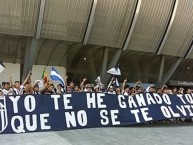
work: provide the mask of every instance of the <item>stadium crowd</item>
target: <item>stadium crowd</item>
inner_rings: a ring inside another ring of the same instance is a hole
[[[136,82],[135,86],[131,87],[132,86],[127,85],[127,79],[124,80],[121,86],[116,86],[115,78],[113,76],[107,87],[106,88],[104,84],[100,83],[94,86],[89,83],[88,83],[86,78],[83,79],[80,85],[75,85],[73,81],[72,80],[69,84],[68,81],[68,76],[66,77],[65,82],[66,85],[64,87],[62,84],[58,84],[56,88],[52,80],[43,80],[43,82],[42,86],[39,85],[40,81],[37,81],[32,85],[31,77],[32,73],[30,72],[22,84],[18,80],[13,83],[12,76],[9,76],[9,82],[2,82],[2,84],[0,90],[0,95],[12,95],[17,94],[15,95],[30,94],[61,94],[70,93],[75,92],[73,93],[86,92],[100,92],[104,93],[121,95],[122,94],[128,96],[130,95],[133,96],[137,93],[147,92],[156,93],[177,94],[182,94],[186,93],[187,94],[191,94],[192,90],[189,88],[185,89],[181,87],[177,88],[178,87],[167,87],[165,84],[162,88],[157,88],[153,85],[150,86],[146,89],[143,88],[143,85],[141,81]]]
[[[150,92],[148,93],[169,94],[189,94],[193,93],[191,89],[189,88],[183,89],[185,88],[179,87],[180,88],[174,87],[169,87],[165,85],[164,86],[160,88],[156,88],[154,84],[145,89],[143,88],[143,84],[141,81],[137,81],[133,87],[132,87],[127,84],[127,79],[124,80],[121,86],[116,86],[116,80],[113,76],[106,88],[104,84],[95,80],[96,84],[95,86],[89,83],[88,82],[86,78],[84,78],[80,84],[81,85],[74,85],[76,84],[72,81],[68,83],[68,76],[66,76],[65,81],[65,86],[61,85],[63,84],[59,84],[55,87],[53,82],[51,79],[49,80],[42,79],[42,85],[40,85],[40,81],[35,81],[35,84],[32,85],[32,83],[31,78],[32,74],[30,71],[28,75],[22,84],[18,81],[14,81],[14,84],[12,76],[9,76],[9,82],[2,82],[2,84],[0,88],[0,96],[13,95],[34,94],[65,94],[70,93],[91,92],[99,92],[111,94],[130,96],[134,96],[137,93],[143,93]],[[173,120],[163,120],[160,122],[192,122],[192,118],[188,118],[180,119],[182,118],[177,118]],[[154,122],[149,122],[152,123],[158,123],[161,121],[152,121]]]

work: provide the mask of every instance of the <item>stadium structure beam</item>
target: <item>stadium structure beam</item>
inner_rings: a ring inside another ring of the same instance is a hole
[[[86,45],[87,44],[91,29],[93,22],[95,12],[97,3],[97,0],[93,0],[92,5],[91,11],[89,17],[86,29],[85,34],[83,40],[83,44]]]
[[[193,51],[193,40],[189,48],[184,57],[186,60],[188,58]]]
[[[114,54],[114,55],[111,60],[109,64],[108,65],[107,70],[111,68],[115,67],[121,55],[121,52],[124,50],[120,49],[117,49],[115,53]],[[104,77],[104,80],[101,81],[105,84],[106,84],[110,78],[110,77],[111,76],[106,73]]]
[[[165,44],[170,32],[173,25],[176,14],[177,9],[179,2],[179,0],[175,0],[174,3],[173,8],[173,12],[171,12],[170,18],[168,23],[167,26],[166,30],[165,31],[161,41],[159,47],[157,51],[157,55],[160,55],[163,48]]]
[[[28,74],[32,68],[34,64],[37,53],[37,48],[39,48],[39,44],[40,44],[38,40],[33,38],[32,39],[28,38],[27,39],[27,44],[25,50],[25,54],[24,63],[23,70],[22,79],[23,81]]]
[[[35,60],[38,54],[39,44],[39,40],[37,39],[40,39],[41,30],[42,26],[43,18],[44,13],[45,5],[46,0],[41,0],[40,2],[39,13],[38,18],[37,25],[34,38],[31,39],[31,40],[27,38],[27,44],[25,50],[25,54],[24,63],[22,68],[23,68],[22,76],[22,80],[24,80],[27,75],[32,68],[35,62]]]
[[[131,38],[131,37],[133,33],[133,31],[134,29],[138,18],[139,12],[141,5],[142,0],[138,0],[135,12],[134,14],[132,23],[130,27],[129,32],[124,45],[123,48],[123,50],[126,50],[128,48]]]
[[[35,38],[38,39],[40,38],[41,31],[43,19],[45,6],[45,0],[41,0],[40,3],[39,15],[37,25],[36,31],[36,35]]]
[[[158,83],[160,83],[162,80],[163,73],[165,60],[165,56],[162,55],[161,58],[161,62],[160,66],[158,79]]]
[[[103,80],[105,76],[107,68],[108,56],[108,49],[109,48],[105,47],[103,56],[103,60],[101,72],[101,79]]]
[[[165,74],[162,79],[162,80],[159,84],[159,86],[162,86],[167,83],[177,68],[181,62],[183,58],[178,58],[177,60],[169,69]]]

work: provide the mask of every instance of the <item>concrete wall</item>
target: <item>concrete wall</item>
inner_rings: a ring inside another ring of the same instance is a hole
[[[20,64],[6,63],[4,63],[5,67],[6,67],[5,70],[1,73],[0,74],[0,83],[4,82],[8,82],[9,80],[9,75],[12,75],[13,81],[13,82],[17,80],[20,81]],[[32,71],[32,83],[33,85],[35,80],[40,80],[42,75],[43,70],[45,66],[41,65],[34,65]],[[63,78],[64,80],[66,76],[66,69],[63,67],[54,66],[59,73]],[[46,69],[48,78],[50,78],[50,76],[51,66],[46,66]],[[61,82],[59,82],[53,81],[53,82],[55,86]]]
[[[44,65],[34,65],[32,71],[32,82],[34,83],[35,80],[40,80],[42,76],[42,73],[45,67]],[[58,72],[63,78],[65,81],[66,73],[66,69],[63,67],[54,66],[55,68]],[[46,70],[48,78],[49,79],[50,79],[50,75],[51,69],[52,66],[46,66]],[[61,82],[54,81],[53,82],[55,86]]]
[[[1,74],[0,72],[0,84],[3,82],[9,82],[9,76],[12,75],[13,82],[14,81],[20,81],[20,64],[7,63],[3,63],[5,66],[5,68]]]

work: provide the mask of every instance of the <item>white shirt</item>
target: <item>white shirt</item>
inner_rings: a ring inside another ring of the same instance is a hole
[[[116,92],[114,91],[112,92],[108,91],[107,94],[116,94]]]
[[[23,93],[24,86],[22,85],[20,85],[20,89],[15,88],[13,89],[15,94],[18,95],[22,95]]]
[[[128,96],[130,95],[126,92],[124,92],[123,94],[124,96]]]
[[[4,95],[13,95],[14,93],[12,88],[8,89],[10,90],[3,89],[2,91]]]

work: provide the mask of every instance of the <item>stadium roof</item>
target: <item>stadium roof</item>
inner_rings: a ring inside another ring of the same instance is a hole
[[[155,61],[160,58],[156,56],[167,55],[165,60],[175,60],[181,58],[186,58],[182,60],[183,64],[181,68],[186,64],[189,66],[192,62],[193,56],[193,10],[193,0],[103,0],[17,0],[11,1],[5,0],[1,0],[0,5],[0,56],[4,62],[18,63],[25,64],[25,58],[27,55],[28,47],[32,47],[32,39],[37,40],[36,47],[34,54],[33,64],[66,66],[74,72],[77,65],[80,65],[82,58],[87,56],[92,57],[95,65],[90,67],[91,73],[102,63],[101,59],[103,56],[105,49],[109,49],[109,57],[107,62],[111,64],[111,60],[114,56],[114,52],[120,51],[120,55],[117,54],[117,59],[123,68],[127,66],[132,66],[131,62],[125,63],[126,59],[136,56],[139,61],[142,55],[144,59],[153,58]],[[165,66],[169,68],[173,61],[169,61]],[[81,68],[87,67],[82,61]],[[152,70],[154,74],[156,70]]]

